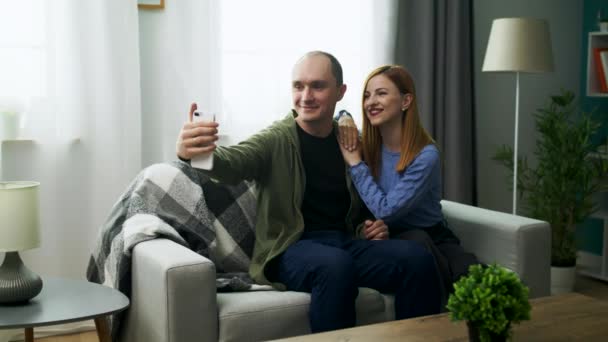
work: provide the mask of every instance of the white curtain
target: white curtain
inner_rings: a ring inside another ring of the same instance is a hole
[[[141,168],[141,126],[138,32],[138,15],[136,0],[0,0],[0,96],[18,99],[25,105],[25,120],[20,136],[28,140],[4,141],[2,151],[1,168],[3,180],[35,180],[40,182],[41,247],[20,253],[26,265],[42,276],[59,276],[71,278],[84,278],[87,263],[100,226],[114,203],[130,181]],[[36,329],[36,335],[89,328],[90,324],[81,322],[66,326]],[[0,341],[5,339],[21,331],[2,331]]]
[[[175,160],[175,142],[182,124],[186,121],[190,102],[197,102],[211,110],[210,105],[217,97],[218,52],[217,45],[218,34],[216,30],[218,19],[216,15],[219,1],[213,0],[166,0],[164,10],[139,10],[139,37],[141,57],[142,135],[142,161],[144,166],[157,162]]]
[[[138,30],[138,16],[136,0],[22,0],[18,1],[0,0],[0,23],[13,23],[15,27],[1,27],[0,53],[8,64],[0,64],[1,84],[19,84],[19,89],[2,88],[0,96],[18,97],[25,105],[26,120],[20,136],[31,140],[5,142],[2,154],[2,179],[7,180],[40,180],[41,247],[21,253],[26,264],[42,276],[58,276],[82,278],[99,228],[115,201],[141,167],[141,147]]]

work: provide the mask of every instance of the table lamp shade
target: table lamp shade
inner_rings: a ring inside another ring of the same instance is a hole
[[[553,71],[554,67],[551,42],[548,23],[544,20],[540,19],[524,18],[500,18],[493,21],[484,61],[482,71],[487,72],[528,72],[532,73]]]
[[[0,252],[8,252],[26,250],[40,246],[39,221],[39,205],[38,196],[40,183],[35,182],[0,182]]]

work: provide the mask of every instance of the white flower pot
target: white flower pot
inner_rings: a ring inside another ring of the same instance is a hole
[[[576,266],[566,267],[557,267],[551,266],[551,295],[555,295],[563,293],[568,293],[574,290],[575,277],[576,273]]]

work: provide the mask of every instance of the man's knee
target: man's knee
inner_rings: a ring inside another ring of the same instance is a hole
[[[312,265],[312,271],[320,275],[340,281],[347,281],[354,282],[356,273],[355,265],[351,256],[346,252],[342,250],[337,250],[329,255],[315,256]]]

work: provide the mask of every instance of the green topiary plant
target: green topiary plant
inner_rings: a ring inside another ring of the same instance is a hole
[[[592,138],[600,126],[600,122],[593,119],[591,113],[582,112],[576,104],[574,92],[563,90],[560,95],[552,96],[549,103],[535,113],[536,127],[539,134],[537,139],[535,153],[539,163],[534,167],[529,165],[527,158],[518,157],[518,192],[523,201],[524,213],[528,216],[549,222],[552,230],[552,249],[551,262],[552,266],[575,266],[577,248],[575,238],[575,228],[597,209],[592,197],[607,186],[602,180],[608,173],[608,162],[599,158],[591,158],[598,151],[597,146],[592,143]],[[509,146],[502,146],[492,158],[511,170],[510,178],[513,178],[513,149]]]
[[[474,335],[476,331],[480,341],[488,341],[505,340],[511,336],[511,324],[530,319],[530,313],[531,307],[528,300],[528,288],[522,284],[516,274],[507,270],[496,264],[486,266],[472,265],[467,276],[461,278],[454,285],[455,292],[450,295],[447,306],[453,321],[466,320],[469,327],[470,340],[476,340]]]

